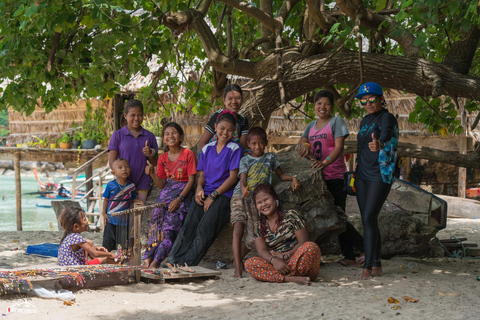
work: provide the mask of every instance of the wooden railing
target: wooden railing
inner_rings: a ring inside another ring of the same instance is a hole
[[[72,173],[72,187],[71,200],[80,202],[86,199],[88,208],[86,212],[86,217],[93,216],[95,225],[98,225],[98,222],[102,223],[101,219],[97,219],[100,217],[100,213],[95,213],[94,210],[97,200],[101,211],[102,207],[102,199],[104,178],[111,172],[108,163],[99,171],[93,175],[92,165],[108,152],[108,150],[104,150],[93,158],[88,161],[78,168]],[[79,190],[84,186],[88,186],[88,185],[92,186],[90,189],[86,190],[85,195],[81,199],[77,199],[76,196]],[[77,186],[77,176],[85,171],[85,181]],[[98,177],[98,181],[94,182],[95,177]],[[94,191],[96,195],[93,195]],[[102,224],[101,228],[103,228]]]

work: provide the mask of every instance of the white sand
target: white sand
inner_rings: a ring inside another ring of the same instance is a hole
[[[118,286],[94,290],[82,290],[75,292],[76,300],[74,306],[64,306],[62,301],[51,299],[42,299],[28,296],[27,301],[36,307],[36,314],[6,313],[7,308],[22,301],[19,295],[8,295],[0,298],[0,313],[11,319],[223,319],[436,319],[480,319],[480,281],[475,280],[480,274],[480,259],[423,258],[397,257],[383,262],[385,275],[369,281],[359,281],[361,269],[342,267],[330,261],[339,257],[327,256],[323,260],[319,279],[309,287],[292,284],[274,284],[258,282],[247,275],[241,279],[233,279],[233,269],[222,270],[222,277],[218,280],[167,283],[162,285],[148,284],[135,284],[127,286]],[[60,241],[60,232],[0,232],[0,268],[26,266],[35,267],[49,263],[54,263],[56,259],[42,258],[24,255],[26,245]],[[440,232],[438,238],[447,238],[451,235],[468,238],[468,242],[480,243],[480,220],[449,219],[447,229]],[[390,296],[400,300],[400,309],[392,310],[392,305],[386,301]],[[83,234],[100,244],[101,234]],[[419,299],[419,303],[406,303],[401,296]]]

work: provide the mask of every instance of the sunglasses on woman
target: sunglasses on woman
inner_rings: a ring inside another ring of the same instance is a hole
[[[367,104],[369,101],[372,104],[374,104],[377,100],[378,97],[376,96],[374,96],[372,97],[360,99],[360,104],[363,106]]]

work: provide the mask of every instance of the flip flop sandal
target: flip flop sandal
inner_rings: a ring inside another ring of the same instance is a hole
[[[350,263],[345,259],[343,259],[336,262],[341,265],[346,267],[355,265],[355,262],[351,263]]]
[[[361,256],[357,259],[355,266],[356,265],[358,267],[363,267],[365,263],[365,256],[363,255]]]

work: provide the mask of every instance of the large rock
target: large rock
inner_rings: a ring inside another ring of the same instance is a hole
[[[443,255],[443,251],[438,244],[434,237],[439,230],[434,227],[426,225],[415,216],[412,212],[404,211],[382,211],[379,215],[379,227],[381,236],[382,250],[382,258],[389,258],[398,255],[421,256],[434,256]],[[363,226],[359,215],[349,216],[349,220],[359,231],[363,235]]]
[[[301,181],[301,186],[299,190],[293,191],[291,187],[291,182],[282,182],[274,174],[274,179],[273,183],[280,200],[281,205],[283,210],[294,209],[301,213],[305,219],[310,239],[318,243],[321,249],[324,254],[339,252],[338,235],[345,230],[345,214],[337,207],[333,203],[333,198],[327,189],[320,170],[311,168],[311,161],[300,157],[293,147],[289,147],[278,152],[277,155],[283,171],[288,174],[296,176]],[[204,259],[213,260],[220,260],[227,262],[233,260],[232,245],[232,238],[233,228],[228,224],[208,251]]]
[[[296,191],[292,191],[291,186],[291,182],[281,182],[278,178],[273,181],[283,209],[295,209],[302,214],[306,222],[310,239],[318,243],[321,249],[323,254],[339,252],[338,239],[338,235],[345,230],[345,221],[346,217],[342,210],[333,204],[333,198],[327,188],[321,170],[311,168],[312,161],[300,157],[293,147],[289,147],[279,151],[277,155],[283,171],[288,174],[297,176],[301,183],[300,189]]]

